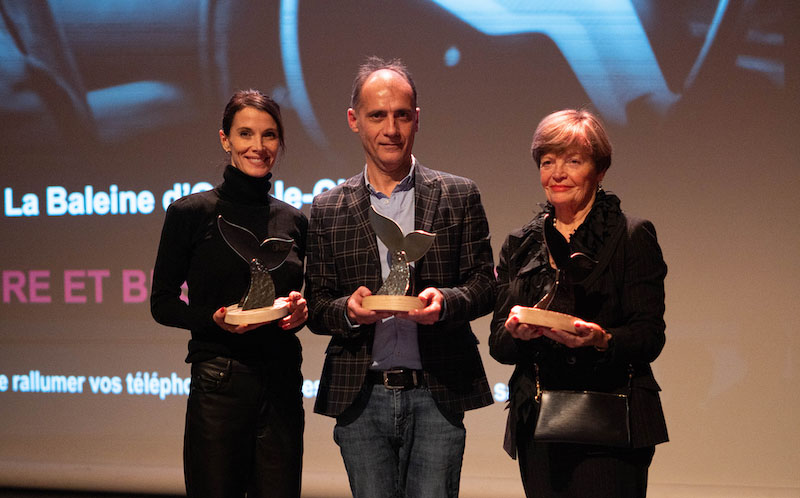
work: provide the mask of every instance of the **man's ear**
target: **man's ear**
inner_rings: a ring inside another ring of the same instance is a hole
[[[353,108],[348,108],[347,113],[347,120],[349,126],[353,132],[359,132],[358,123],[357,119],[356,112]]]

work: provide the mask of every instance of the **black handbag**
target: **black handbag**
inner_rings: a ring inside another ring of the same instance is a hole
[[[630,447],[630,416],[629,409],[630,386],[633,369],[629,369],[628,393],[622,394],[588,391],[540,390],[538,365],[535,365],[536,373],[536,400],[539,409],[533,437],[535,441],[570,443],[623,447]]]
[[[630,427],[629,400],[633,367],[629,366],[628,391],[623,394],[587,391],[541,390],[538,364],[534,364],[536,376],[536,401],[538,405],[538,416],[533,436],[534,441],[571,443],[623,447],[630,447]],[[577,281],[587,287],[597,279],[608,264],[626,229],[627,219],[623,216],[621,222],[602,251],[596,263],[587,268],[581,268],[577,264],[589,258],[576,258],[580,253],[570,256],[568,243],[557,231],[551,220],[546,217],[544,227],[545,243],[557,266],[557,279],[551,292],[535,306],[547,309],[554,305],[562,307],[559,311],[571,312],[563,307],[574,306],[574,299],[569,298],[571,284]],[[567,286],[559,285],[562,278]]]

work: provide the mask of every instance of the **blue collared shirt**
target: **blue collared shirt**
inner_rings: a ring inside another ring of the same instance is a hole
[[[372,352],[372,363],[370,368],[377,370],[386,370],[399,367],[422,369],[417,336],[417,325],[414,321],[391,317],[376,323]],[[416,160],[412,155],[412,165],[409,173],[393,190],[390,197],[374,189],[370,183],[365,167],[365,180],[370,193],[371,205],[381,214],[394,220],[400,227],[404,235],[415,230],[415,199],[414,176]],[[379,238],[377,242],[380,256],[382,277],[385,281],[389,274],[390,266],[388,249]]]

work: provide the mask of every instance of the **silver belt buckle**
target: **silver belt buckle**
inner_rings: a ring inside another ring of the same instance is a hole
[[[385,388],[395,390],[402,390],[408,387],[405,385],[393,385],[389,383],[389,374],[403,374],[404,369],[393,369],[393,370],[382,371],[383,377],[383,383]],[[413,386],[417,386],[418,384],[417,372],[415,370],[411,370]]]

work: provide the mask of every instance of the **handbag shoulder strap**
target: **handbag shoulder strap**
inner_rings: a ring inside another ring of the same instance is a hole
[[[623,213],[616,228],[609,238],[608,242],[604,245],[599,255],[597,263],[590,274],[580,283],[585,287],[590,286],[594,281],[598,279],[610,262],[622,238],[623,234],[627,231],[628,221],[627,217]],[[542,390],[540,380],[538,363],[534,362],[536,391],[535,399],[538,403],[541,399],[541,394]],[[629,393],[632,386],[633,364],[628,364],[628,387]]]

